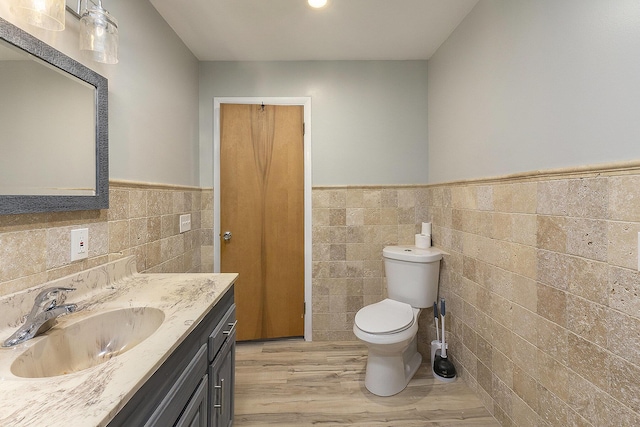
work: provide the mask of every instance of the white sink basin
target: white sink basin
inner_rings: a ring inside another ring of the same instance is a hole
[[[103,312],[74,323],[64,328],[54,328],[42,339],[21,354],[11,365],[11,372],[18,377],[32,378],[51,377],[73,373],[101,364],[116,356],[129,350],[142,342],[156,331],[165,319],[164,311],[147,307],[136,307]]]

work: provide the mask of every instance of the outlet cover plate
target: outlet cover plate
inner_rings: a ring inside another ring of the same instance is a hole
[[[179,223],[180,233],[183,233],[191,230],[191,214],[182,214],[184,215],[180,215]]]
[[[88,228],[79,229],[71,230],[71,261],[73,261],[88,258]]]

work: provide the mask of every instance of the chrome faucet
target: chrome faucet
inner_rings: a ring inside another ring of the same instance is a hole
[[[75,290],[75,288],[70,288],[54,287],[45,289],[38,294],[35,299],[34,305],[26,319],[24,324],[1,345],[4,347],[9,347],[14,346],[30,339],[50,329],[55,323],[57,317],[76,311],[78,305],[74,304],[63,304],[66,299],[66,292]]]

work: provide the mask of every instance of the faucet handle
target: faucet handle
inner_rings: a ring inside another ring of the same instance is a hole
[[[43,290],[36,296],[32,313],[34,316],[38,312],[51,310],[66,300],[66,293],[75,290],[75,288],[59,287],[51,287]]]

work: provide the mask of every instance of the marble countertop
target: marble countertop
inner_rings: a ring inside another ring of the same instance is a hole
[[[62,328],[98,313],[114,309],[134,307],[150,307],[162,310],[165,316],[163,323],[152,335],[138,345],[100,365],[70,374],[44,378],[23,378],[13,375],[10,368],[14,360],[26,350],[44,338],[48,333],[11,348],[0,348],[0,425],[4,427],[16,426],[105,426],[113,418],[190,333],[233,284],[238,274],[229,273],[215,274],[188,273],[184,274],[137,274],[134,257],[130,257],[97,267],[23,291],[0,297],[0,341],[5,341],[23,322],[23,318],[31,309],[35,296],[42,289],[54,286],[77,288],[68,294],[66,303],[77,303],[78,312],[58,318],[58,324],[51,329]]]

